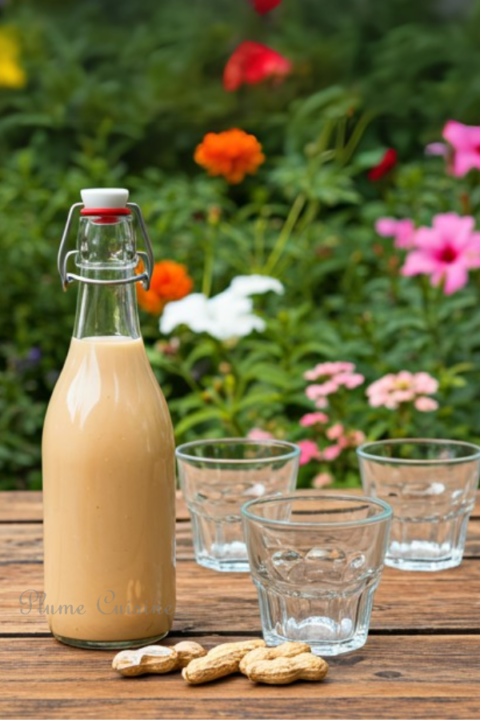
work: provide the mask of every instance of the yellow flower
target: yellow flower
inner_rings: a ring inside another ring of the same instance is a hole
[[[26,75],[18,60],[20,54],[20,50],[18,42],[12,30],[5,28],[0,28],[0,87],[16,88],[20,88],[24,86],[26,82]]]

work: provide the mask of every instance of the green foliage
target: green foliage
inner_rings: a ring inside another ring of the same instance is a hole
[[[255,310],[268,323],[264,333],[225,343],[181,328],[178,347],[159,337],[158,318],[143,315],[142,322],[150,359],[168,397],[179,441],[201,436],[244,435],[254,426],[297,441],[308,436],[297,420],[313,406],[304,393],[303,371],[324,359],[354,361],[368,382],[403,368],[428,371],[440,380],[440,412],[402,417],[388,410],[369,408],[362,387],[331,411],[336,418],[374,438],[406,432],[480,440],[480,413],[476,412],[480,345],[479,274],[472,274],[469,286],[448,299],[425,280],[400,277],[403,253],[375,235],[373,225],[380,216],[411,217],[420,225],[444,210],[478,215],[480,191],[474,176],[460,181],[446,174],[442,159],[423,158],[424,143],[439,139],[443,124],[449,117],[476,124],[480,115],[479,68],[480,4],[467,4],[448,17],[436,2],[329,0],[287,0],[269,17],[256,16],[248,0],[193,0],[186,6],[176,0],[119,3],[112,0],[14,1],[2,9],[2,24],[16,28],[28,82],[24,89],[0,88],[0,232],[2,255],[0,266],[0,489],[40,486],[40,433],[46,404],[65,356],[73,323],[75,291],[61,292],[55,261],[68,207],[77,200],[80,187],[127,185],[144,212],[158,257],[185,262],[198,290],[218,294],[238,274],[269,273],[284,282],[285,295],[256,297]],[[268,159],[257,175],[236,188],[205,175],[193,162],[194,149],[206,132],[238,126],[257,135]],[[221,81],[224,64],[237,43],[246,38],[263,42],[294,60],[295,72],[282,84],[242,88],[238,93],[225,93]],[[389,145],[399,150],[399,168],[375,186],[368,181],[366,171],[378,162]],[[334,466],[338,484],[358,482],[353,453]],[[304,468],[300,482],[308,485],[313,471]]]

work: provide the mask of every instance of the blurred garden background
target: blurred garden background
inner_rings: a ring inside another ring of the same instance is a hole
[[[302,450],[301,484],[352,486],[358,483],[354,447],[365,438],[418,435],[480,441],[480,2],[451,0],[145,0],[2,0],[0,12],[0,489],[41,488],[41,431],[46,405],[67,352],[75,312],[76,288],[63,293],[56,268],[58,246],[70,204],[78,201],[81,187],[128,187],[145,214],[158,264],[150,294],[139,293],[142,326],[150,359],[170,405],[178,441],[226,435],[274,436],[300,442]]]

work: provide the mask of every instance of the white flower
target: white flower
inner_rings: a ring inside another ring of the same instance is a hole
[[[270,291],[274,291],[278,294],[283,294],[284,288],[280,281],[272,277],[259,275],[249,275],[245,276],[238,276],[232,280],[229,289],[237,295],[247,297],[258,294],[263,294]]]
[[[265,321],[253,312],[253,302],[249,295],[267,292],[272,290],[278,293],[283,293],[283,286],[279,281],[272,278],[256,275],[250,276],[240,276],[234,279],[228,289],[216,296],[209,298],[200,293],[194,293],[178,301],[168,303],[160,320],[160,331],[166,335],[180,325],[185,324],[194,332],[198,333],[205,332],[219,340],[227,340],[232,338],[248,336],[254,330],[260,332],[264,331],[266,326]]]

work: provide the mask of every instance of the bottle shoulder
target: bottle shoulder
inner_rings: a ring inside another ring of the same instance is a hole
[[[80,340],[73,338],[64,366],[58,379],[48,407],[45,425],[64,423],[82,426],[87,424],[112,423],[130,426],[134,423],[160,425],[171,428],[171,422],[165,398],[150,366],[142,340],[93,338]]]

